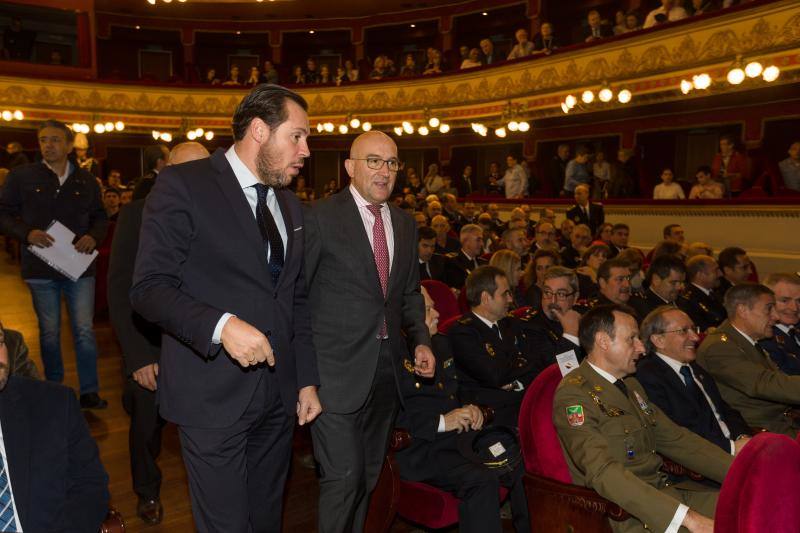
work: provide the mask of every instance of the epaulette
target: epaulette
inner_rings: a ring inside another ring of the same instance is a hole
[[[405,358],[403,360],[403,366],[405,370],[412,374],[414,374],[415,369],[413,364],[409,359]]]
[[[576,375],[578,376],[571,376],[566,379],[566,383],[570,384],[571,385],[581,385],[586,381],[584,377],[580,375]]]
[[[714,327],[712,327],[707,330],[706,334],[706,338],[713,336],[717,336],[721,342],[727,342],[728,338],[727,334]]]
[[[521,316],[516,318],[522,321],[527,322],[529,321],[538,315],[538,310],[534,308],[530,308]]]
[[[445,254],[444,254],[446,258],[452,259],[456,258],[458,255],[458,253],[456,252],[449,252]]]
[[[458,323],[463,325],[467,325],[472,323],[473,321],[473,317],[471,316],[465,316],[457,320]]]

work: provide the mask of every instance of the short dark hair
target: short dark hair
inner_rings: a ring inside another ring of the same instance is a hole
[[[143,157],[145,169],[145,172],[149,172],[155,169],[159,160],[167,160],[169,152],[168,148],[162,144],[146,146],[143,151]]]
[[[724,268],[734,268],[737,263],[737,257],[748,254],[744,249],[737,247],[729,247],[724,249],[719,253],[718,262],[720,269],[724,272]]]
[[[752,308],[754,301],[762,295],[774,295],[773,291],[764,285],[750,282],[745,282],[731,287],[727,290],[724,296],[724,306],[729,318],[735,317],[736,309],[739,305],[745,305],[749,308]]]
[[[581,345],[587,354],[593,350],[595,339],[595,335],[599,332],[603,332],[609,335],[612,340],[615,336],[615,319],[614,312],[624,313],[634,316],[632,310],[626,306],[614,304],[597,306],[592,309],[582,316],[579,322],[579,340]]]
[[[581,255],[581,260],[580,262],[581,266],[587,266],[588,262],[590,258],[600,252],[604,252],[607,259],[610,254],[610,248],[605,244],[591,244]]]
[[[677,227],[681,227],[681,225],[679,224],[669,224],[663,228],[663,238],[666,239],[671,235],[673,229]]]
[[[296,103],[304,110],[308,111],[308,104],[302,96],[284,87],[272,84],[262,84],[257,86],[247,95],[242,99],[233,116],[232,123],[233,136],[235,141],[239,141],[243,139],[249,126],[254,118],[258,118],[264,121],[271,130],[277,129],[288,117],[286,101],[290,100]]]
[[[466,280],[465,287],[466,301],[471,308],[476,307],[481,304],[481,296],[484,291],[492,295],[497,289],[496,277],[506,278],[507,277],[504,271],[496,267],[489,265],[484,265],[472,271]]]
[[[678,257],[674,255],[661,255],[652,261],[646,273],[645,280],[648,285],[650,285],[652,281],[653,275],[658,275],[659,278],[664,279],[668,277],[672,271],[686,274],[686,268],[682,260]]]
[[[699,274],[705,272],[707,267],[712,265],[716,266],[716,262],[712,256],[701,254],[692,257],[687,260],[686,264],[687,278],[689,282],[694,281]]]
[[[558,252],[552,249],[547,248],[543,248],[537,250],[533,255],[532,260],[534,264],[540,258],[545,257],[549,257],[554,260],[554,265],[561,265],[561,257]]]
[[[114,187],[109,187],[104,190],[103,195],[109,194],[109,193],[118,195],[119,196],[121,195],[121,191],[118,189]]]
[[[712,170],[710,166],[706,165],[702,165],[697,168],[696,173],[703,173],[708,175],[712,175]]]
[[[422,240],[426,240],[435,239],[437,235],[435,231],[431,227],[427,226],[422,227],[418,228],[418,242]]]
[[[628,224],[622,223],[617,223],[612,226],[612,233],[623,229],[629,231],[630,231],[630,228]]]
[[[621,268],[630,269],[630,263],[617,257],[604,261],[598,269],[597,274],[597,278],[608,282],[611,276],[611,268]]]
[[[659,257],[667,255],[684,255],[682,246],[676,242],[667,240],[662,240],[653,249],[651,256],[651,260],[654,260]]]
[[[69,142],[74,142],[74,134],[70,128],[64,123],[58,120],[54,119],[47,119],[41,123],[37,129],[37,136],[44,128],[54,128],[62,130],[64,132],[66,141]]]

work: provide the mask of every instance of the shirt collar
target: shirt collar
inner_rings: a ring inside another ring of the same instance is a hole
[[[606,371],[598,367],[587,360],[587,364],[602,377],[608,381],[613,384],[617,381],[617,378],[612,375]]]
[[[738,328],[732,324],[730,325],[745,338],[750,344],[755,346],[756,342],[748,335],[743,332]]]
[[[363,197],[354,186],[352,183],[349,185],[349,189],[355,201],[358,208],[365,208],[371,204],[365,199]],[[387,203],[385,202],[378,204],[383,207],[387,207]]]
[[[235,150],[235,145],[233,145],[225,152],[225,156],[231,166],[234,173],[242,189],[245,189],[253,186],[261,182],[260,181],[241,160]]]
[[[42,158],[42,163],[55,174],[56,174],[61,184],[63,184],[72,172],[73,168],[72,164],[68,159],[65,168],[65,173],[61,175],[58,175],[51,165],[46,161]]]
[[[497,322],[492,322],[487,319],[476,312],[472,311],[473,315],[474,315],[490,328],[491,328],[496,325],[497,325]]]
[[[691,371],[690,365],[682,363],[670,357],[659,352],[655,352],[656,356],[657,356],[669,366],[677,373],[680,374],[681,367],[685,366],[689,366]]]
[[[650,288],[647,289],[660,300],[666,304],[669,305],[672,303],[667,301],[666,300],[653,290],[651,286]]]
[[[711,290],[700,286],[695,283],[693,283],[691,284],[702,292],[707,296],[708,296],[711,294]]]
[[[779,323],[776,323],[775,326],[779,329],[785,334],[789,334],[790,329],[795,326],[790,326]]]

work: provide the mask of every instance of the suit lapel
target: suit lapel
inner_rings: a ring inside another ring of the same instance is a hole
[[[363,264],[372,279],[374,289],[382,294],[382,290],[375,260],[374,253],[370,245],[369,239],[366,233],[365,227],[357,206],[348,186],[340,193],[339,200],[342,204],[343,222],[344,235],[352,236],[352,243],[355,249],[357,257],[360,259],[359,263]]]
[[[651,356],[659,367],[661,372],[668,376],[667,379],[674,389],[679,390],[682,395],[691,401],[692,406],[695,402],[695,398],[690,395],[687,387],[682,377],[678,376],[673,369],[656,354],[653,352]]]
[[[387,203],[392,221],[393,239],[393,259],[390,270],[390,274],[387,286],[387,295],[391,293],[391,288],[398,282],[399,276],[399,267],[401,263],[400,257],[401,243],[405,241],[406,237],[404,228],[401,219],[400,210],[394,206],[390,201]]]
[[[2,426],[3,438],[8,464],[14,499],[21,523],[25,524],[27,520],[27,513],[30,507],[30,423],[21,396],[17,390],[15,379],[12,375],[9,380],[6,390],[0,395],[0,422]]]
[[[276,197],[284,222],[287,237],[285,257],[285,263],[278,280],[279,287],[287,276],[284,274],[289,267],[289,264],[292,259],[292,254],[294,250],[294,228],[291,210],[286,198],[286,195],[291,193],[284,190],[275,190]]]

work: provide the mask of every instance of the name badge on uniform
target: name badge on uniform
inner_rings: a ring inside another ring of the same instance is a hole
[[[556,355],[556,360],[562,375],[562,377],[567,375],[570,372],[578,368],[579,364],[575,351],[576,350],[570,350]]]
[[[566,412],[569,425],[573,427],[578,427],[583,425],[585,421],[584,411],[582,405],[573,405],[566,407]]]

